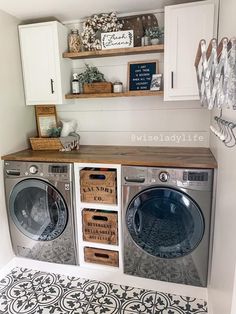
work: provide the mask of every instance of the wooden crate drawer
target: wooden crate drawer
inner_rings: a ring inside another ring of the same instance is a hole
[[[101,243],[116,245],[118,245],[118,217],[116,212],[108,212],[100,210],[93,210],[85,209],[82,211],[83,221],[83,240],[86,241]]]
[[[84,258],[85,262],[106,265],[110,266],[119,267],[119,253],[116,251],[100,249],[96,248],[86,247],[84,249]]]
[[[116,204],[116,170],[111,170],[89,169],[82,169],[80,172],[81,200],[82,202],[93,203]]]
[[[83,90],[85,94],[109,93],[112,93],[112,83],[110,82],[95,82],[93,83],[84,83],[83,86]]]

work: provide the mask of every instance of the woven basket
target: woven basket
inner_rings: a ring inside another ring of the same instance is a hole
[[[39,138],[29,138],[32,150],[58,150],[58,151],[63,148],[62,143],[61,145],[60,139],[56,138],[41,138],[37,137]]]

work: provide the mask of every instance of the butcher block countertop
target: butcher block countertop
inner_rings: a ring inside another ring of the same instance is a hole
[[[28,149],[11,154],[2,156],[2,160],[7,160],[41,162],[62,162],[93,163],[116,164],[140,166],[171,167],[194,168],[217,168],[217,163],[209,148],[169,147],[149,147],[119,146],[81,145],[79,151],[66,152],[50,151],[35,151]]]

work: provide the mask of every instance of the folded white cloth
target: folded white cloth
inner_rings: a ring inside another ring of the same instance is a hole
[[[80,137],[79,134],[75,133],[70,133],[69,136],[64,137],[60,137],[60,140],[63,147],[60,151],[66,151],[79,150],[79,141]]]

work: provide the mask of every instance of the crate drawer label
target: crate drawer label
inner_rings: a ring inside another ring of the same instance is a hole
[[[108,188],[101,186],[97,186],[95,187],[90,187],[82,188],[82,190],[84,193],[88,193],[100,191],[107,193],[114,193],[114,189],[110,188]]]

